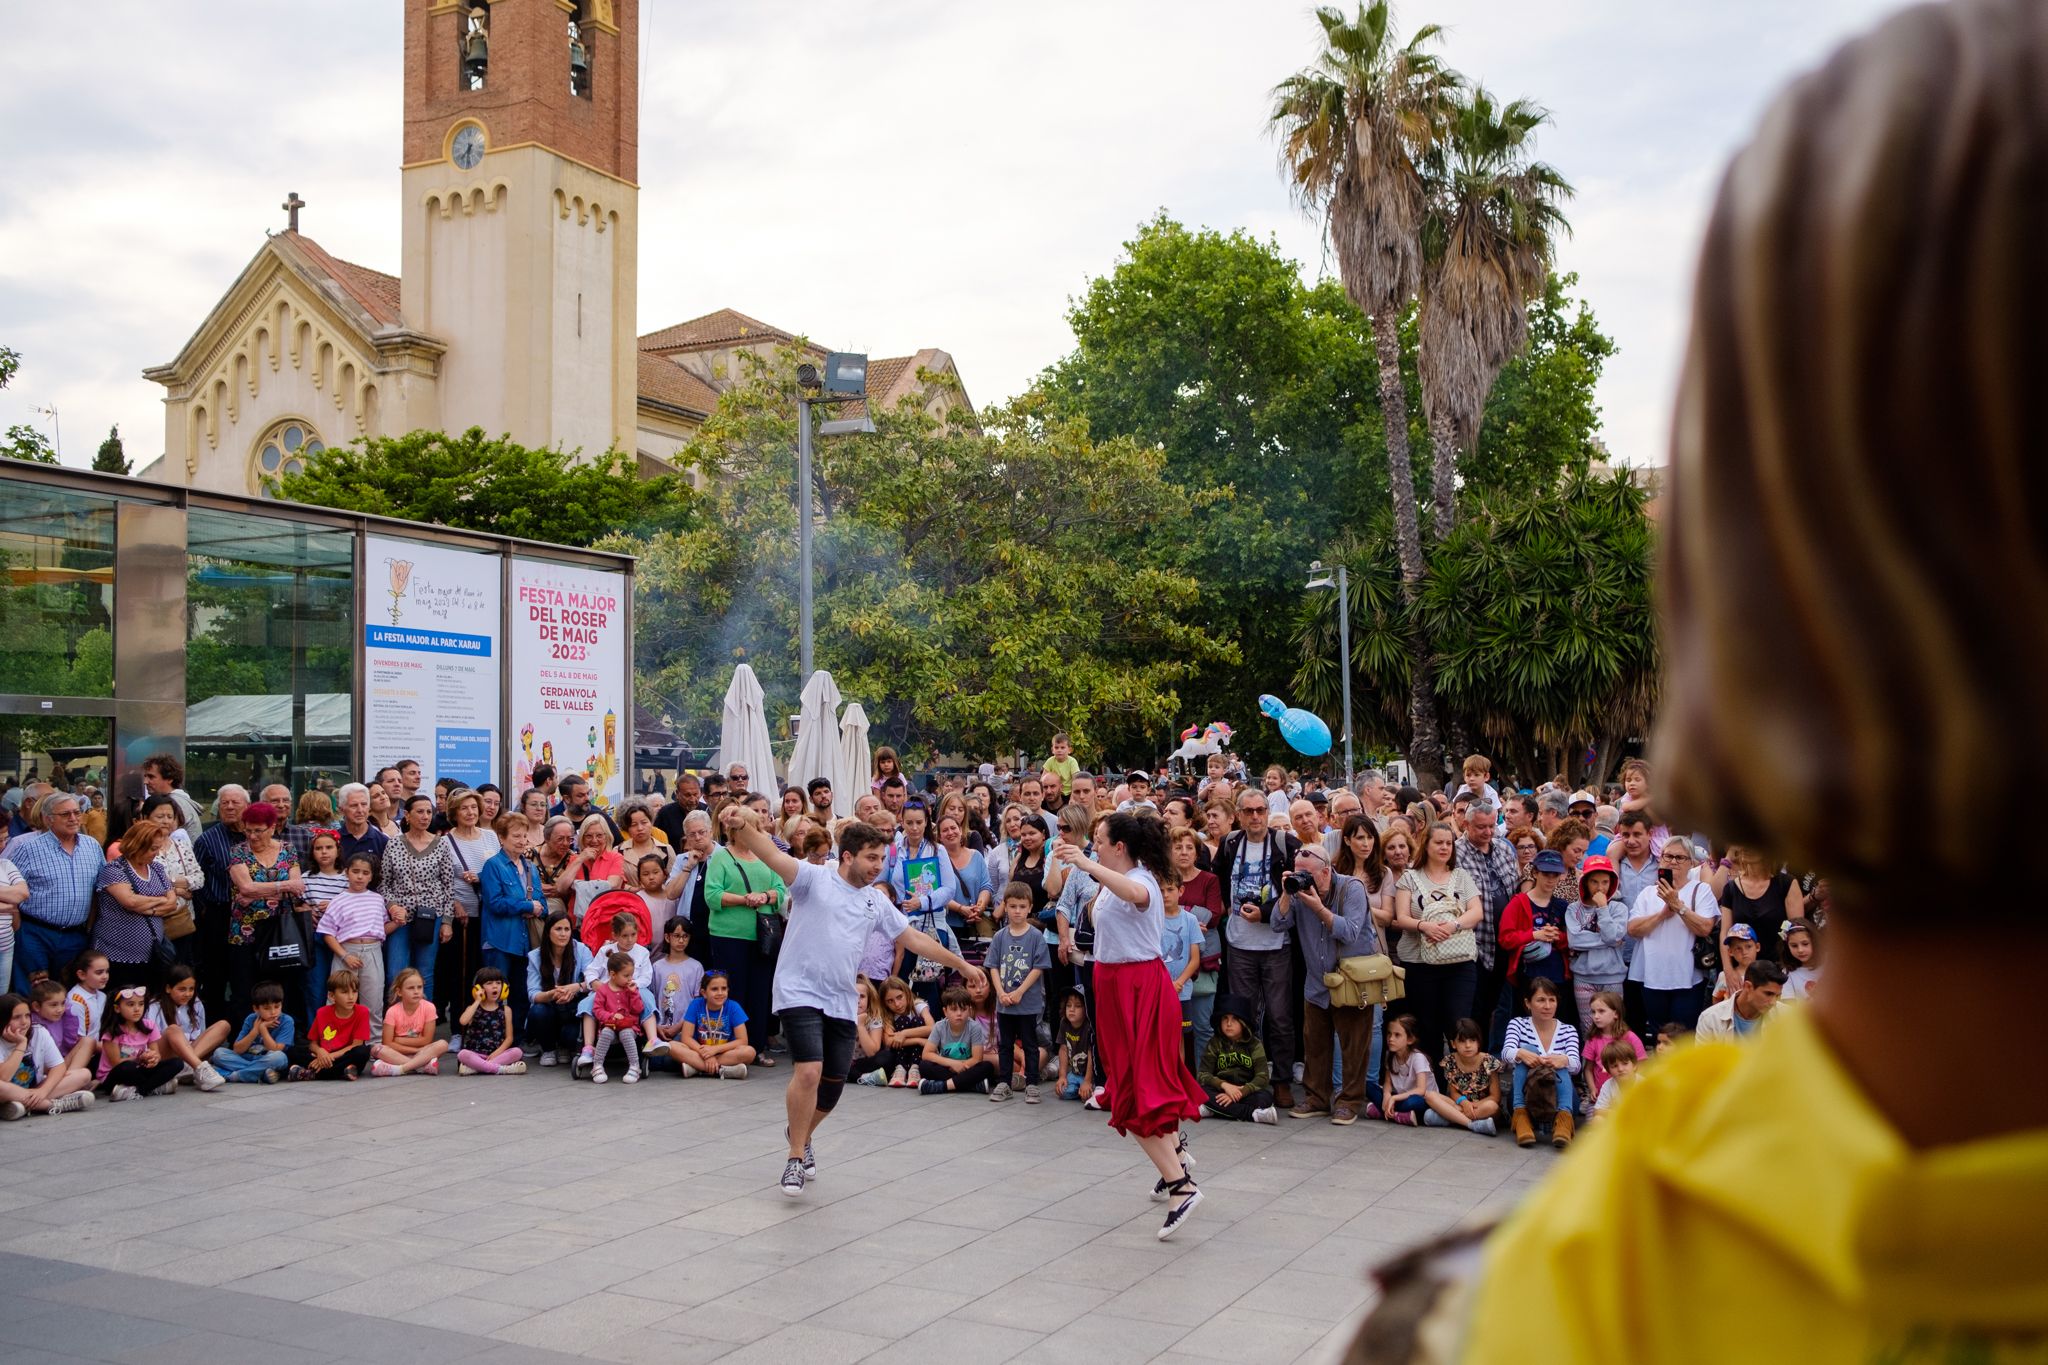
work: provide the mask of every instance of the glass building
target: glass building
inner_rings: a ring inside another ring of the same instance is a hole
[[[182,754],[188,792],[204,803],[223,783],[285,782],[296,791],[338,786],[365,772],[365,625],[389,607],[364,547],[371,536],[495,556],[504,588],[496,669],[509,674],[514,572],[587,570],[623,575],[624,702],[630,704],[631,558],[12,460],[0,460],[0,558],[8,577],[0,596],[0,778],[17,784],[31,777],[98,787],[109,801],[140,794],[140,764],[153,753]],[[512,686],[501,680],[496,714],[475,719],[500,737],[494,779],[511,782]]]

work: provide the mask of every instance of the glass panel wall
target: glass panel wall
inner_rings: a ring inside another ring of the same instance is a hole
[[[112,623],[116,501],[112,498],[15,483],[7,488],[5,516],[0,518],[0,560],[7,578],[0,586],[0,692],[30,696],[107,698],[113,695]]]
[[[329,790],[351,780],[354,642],[356,637],[353,535],[349,531],[209,509],[193,509],[188,528],[187,788],[195,798],[208,801],[223,783],[237,782],[255,792],[266,782],[283,781],[296,791]]]
[[[103,824],[108,797],[106,779],[111,721],[104,717],[0,714],[0,826],[11,822],[18,831],[28,815],[19,804],[27,795],[47,790],[42,784],[76,792],[91,803],[88,821]]]

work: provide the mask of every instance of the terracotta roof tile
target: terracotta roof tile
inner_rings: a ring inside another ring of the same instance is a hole
[[[334,257],[317,243],[300,233],[288,231],[281,235],[299,249],[316,269],[323,271],[329,280],[360,306],[381,326],[402,326],[400,306],[400,280],[396,277]]]
[[[642,351],[638,357],[637,392],[644,399],[708,416],[717,405],[718,392],[699,377],[663,356]]]
[[[793,341],[793,334],[730,309],[721,310],[644,335],[639,340],[639,348],[644,351],[662,351],[704,349],[739,341],[758,342],[764,340]]]

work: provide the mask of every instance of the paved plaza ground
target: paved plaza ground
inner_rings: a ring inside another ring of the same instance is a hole
[[[1318,1361],[1332,1356],[1369,1302],[1366,1266],[1478,1209],[1504,1208],[1547,1169],[1552,1154],[1458,1133],[1283,1119],[1280,1128],[1204,1122],[1194,1136],[1206,1202],[1175,1243],[1155,1241],[1162,1210],[1146,1198],[1154,1176],[1139,1151],[1071,1102],[1030,1105],[852,1087],[819,1142],[820,1179],[800,1201],[779,1194],[785,1068],[740,1083],[655,1076],[637,1086],[572,1084],[561,1069],[505,1078],[414,1078],[181,1093],[0,1126],[9,1209],[0,1225],[0,1361],[309,1365],[324,1361],[661,1362],[990,1365],[995,1362]]]

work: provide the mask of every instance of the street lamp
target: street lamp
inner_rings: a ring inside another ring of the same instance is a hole
[[[833,404],[865,400],[866,355],[833,352],[827,356],[822,375],[818,366],[806,360],[798,366],[798,476],[800,636],[800,685],[809,679],[813,670],[813,607],[812,428],[810,412],[812,403]],[[821,424],[820,435],[873,433],[876,429],[869,415],[857,419],[828,420]]]
[[[1307,587],[1312,590],[1335,588],[1339,598],[1340,652],[1340,674],[1342,682],[1342,735],[1344,750],[1344,778],[1347,789],[1353,782],[1353,741],[1352,737],[1349,626],[1348,568],[1340,563],[1336,568],[1334,578],[1319,560],[1311,564]]]

